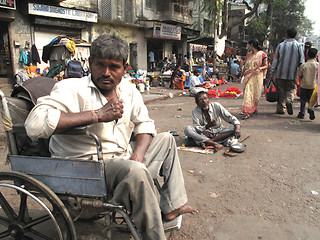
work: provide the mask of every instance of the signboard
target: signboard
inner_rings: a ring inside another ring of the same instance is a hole
[[[207,50],[207,46],[206,45],[194,44],[190,44],[190,49],[192,49],[192,51],[199,52],[203,52]]]
[[[15,10],[16,8],[16,4],[15,0],[0,0],[0,8],[4,8],[11,9]]]
[[[28,13],[30,14],[49,17],[68,19],[81,21],[97,23],[98,19],[98,15],[95,13],[89,12],[73,9],[64,8],[60,7],[45,5],[33,3],[29,3],[28,6]]]
[[[156,38],[166,39],[181,40],[181,27],[179,26],[167,24],[161,23],[156,23],[155,21],[153,29],[153,37]]]

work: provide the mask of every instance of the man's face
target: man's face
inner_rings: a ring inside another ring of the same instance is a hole
[[[203,110],[208,110],[209,108],[210,98],[206,95],[208,94],[201,94],[196,102],[197,106],[199,107]]]
[[[126,65],[124,66],[122,60],[118,60],[101,58],[95,58],[91,59],[90,57],[89,61],[91,72],[92,80],[102,93],[104,92],[108,92],[114,89],[120,82],[122,78],[126,71]]]

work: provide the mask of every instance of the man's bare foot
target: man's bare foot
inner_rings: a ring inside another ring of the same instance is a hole
[[[186,204],[177,209],[169,213],[164,215],[164,218],[166,221],[170,221],[174,219],[180,215],[188,213],[193,213],[198,211],[194,208]]]
[[[201,146],[206,149],[208,148],[212,148],[213,147],[215,151],[215,152],[222,149],[223,147],[223,145],[211,140],[206,141],[205,143],[201,143]]]

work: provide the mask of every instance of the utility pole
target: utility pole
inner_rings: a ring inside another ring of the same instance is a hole
[[[214,21],[213,20],[214,24],[214,35],[213,52],[213,72],[215,75],[216,71],[216,46],[217,30],[216,32],[217,28],[216,26],[217,22],[217,4],[216,0],[214,1],[215,7]]]

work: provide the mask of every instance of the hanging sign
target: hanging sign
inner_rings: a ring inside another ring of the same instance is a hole
[[[203,52],[207,50],[207,46],[206,45],[194,44],[190,44],[190,49],[191,47],[192,51],[199,52]]]
[[[11,9],[15,10],[16,8],[16,4],[15,0],[0,0],[0,8],[4,8]]]
[[[33,3],[29,3],[28,6],[28,13],[30,14],[42,16],[59,18],[75,20],[82,21],[91,22],[95,22],[95,24],[98,20],[98,15],[95,13],[89,12],[73,9],[64,8],[60,7],[45,5]]]
[[[155,22],[154,24],[153,31],[153,37],[156,38],[166,39],[181,40],[181,27],[179,26]]]

